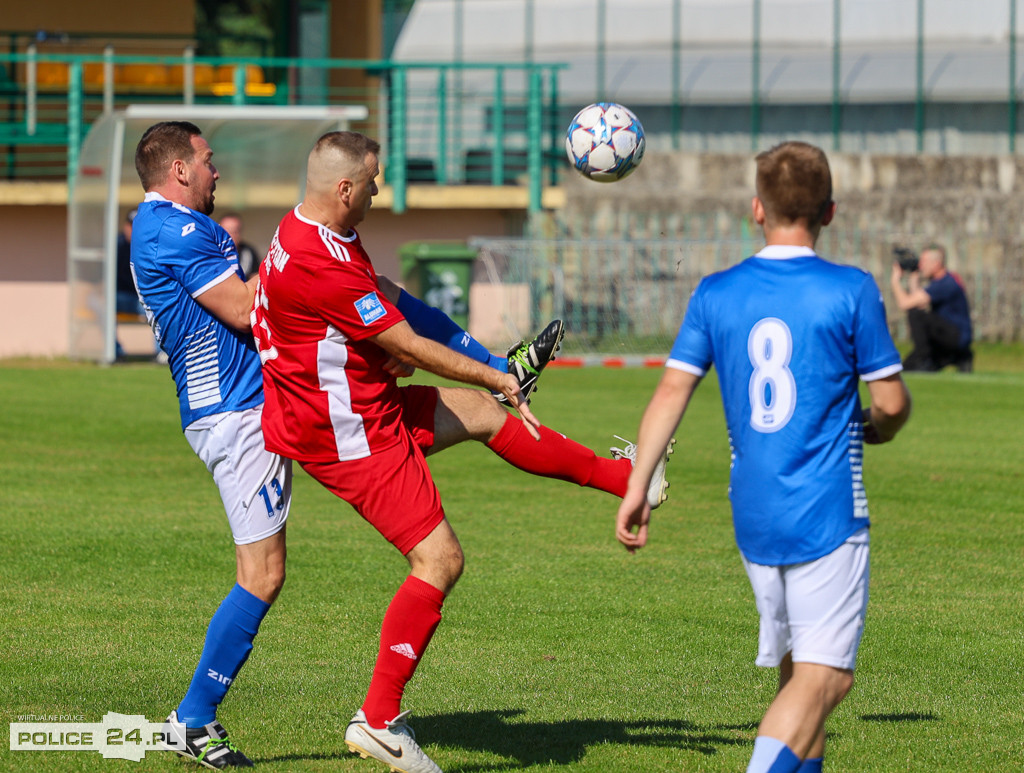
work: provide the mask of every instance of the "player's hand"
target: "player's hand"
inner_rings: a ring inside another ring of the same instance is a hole
[[[397,378],[407,378],[412,376],[417,371],[415,367],[391,355],[383,366],[384,371]]]
[[[646,500],[646,494],[642,491],[636,492],[631,489],[627,491],[618,511],[616,525],[616,538],[629,552],[633,553],[646,545],[651,511],[650,507]]]
[[[884,438],[878,433],[877,429],[872,423],[870,417],[870,407],[864,407],[862,416],[863,439],[864,443],[874,445],[888,442],[893,438]]]
[[[868,423],[863,426],[863,439],[864,443],[874,445],[886,442],[878,433],[875,427],[872,424]]]
[[[533,415],[526,402],[522,399],[519,384],[515,377],[510,374],[503,374],[498,390],[506,397],[509,405],[517,410],[526,429],[536,441],[540,440],[538,429],[541,425],[540,421]]]

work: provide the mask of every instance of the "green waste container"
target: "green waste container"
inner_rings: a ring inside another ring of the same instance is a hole
[[[399,248],[399,252],[403,281],[409,291],[431,306],[439,308],[464,329],[468,329],[469,297],[473,261],[477,258],[476,250],[461,242],[447,241],[418,241],[404,244]]]

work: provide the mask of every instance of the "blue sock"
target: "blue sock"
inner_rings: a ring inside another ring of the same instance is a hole
[[[473,338],[442,311],[427,305],[402,289],[396,306],[417,334],[442,344],[477,361],[503,372],[508,372],[507,359],[502,356],[493,355],[481,344]]]
[[[809,758],[804,760],[800,768],[798,768],[797,773],[823,773],[823,758],[819,757],[820,758]]]
[[[789,747],[778,739],[766,736],[758,736],[755,741],[753,754],[747,769],[747,773],[796,773],[801,765],[801,761]]]
[[[222,602],[210,621],[202,654],[187,692],[178,709],[178,719],[188,727],[201,727],[215,720],[217,708],[235,677],[250,654],[260,623],[271,606],[236,584]]]

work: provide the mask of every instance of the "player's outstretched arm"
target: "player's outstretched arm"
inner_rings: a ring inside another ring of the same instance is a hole
[[[665,451],[680,422],[693,393],[700,381],[700,377],[675,368],[666,368],[644,413],[638,433],[636,458],[625,495],[618,511],[616,526],[616,537],[631,553],[646,545],[650,515],[647,493],[655,468]]]
[[[394,357],[417,368],[421,368],[444,378],[502,393],[519,413],[532,436],[539,441],[537,429],[541,424],[525,403],[520,400],[520,387],[514,375],[501,372],[454,351],[436,342],[417,335],[406,321],[400,321],[370,339]]]
[[[912,402],[910,394],[900,374],[897,373],[887,377],[871,381],[867,384],[872,404],[864,410],[864,442],[871,444],[888,443],[905,424],[910,415]]]
[[[386,276],[382,275],[378,275],[378,288],[383,294],[393,305],[397,305],[401,294],[401,288]],[[405,363],[393,356],[385,366],[385,370],[398,378],[406,378],[410,377],[415,373],[415,369],[412,365]]]
[[[501,377],[506,375],[451,350],[438,343],[416,334],[406,321],[400,321],[370,339],[393,356],[417,368],[423,369],[447,379],[496,391],[502,391],[509,387],[508,380]]]

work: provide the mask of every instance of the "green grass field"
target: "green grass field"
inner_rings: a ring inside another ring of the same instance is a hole
[[[431,459],[447,509],[467,555],[467,570],[445,608],[445,618],[405,698],[421,743],[447,773],[495,771],[742,771],[747,762],[758,721],[774,692],[774,672],[754,667],[757,615],[733,539],[726,495],[728,451],[717,388],[703,384],[678,435],[669,502],[655,514],[650,546],[632,557],[613,540],[614,498],[522,474],[479,446],[463,445]],[[0,721],[5,727],[27,715],[71,715],[93,723],[112,711],[161,720],[187,687],[211,613],[234,581],[232,543],[214,486],[180,434],[172,383],[164,369],[148,365],[114,367],[7,362],[0,365],[0,467],[7,490],[0,528]],[[1022,413],[1024,358],[1020,347],[990,347],[979,352],[976,374],[908,375],[915,415],[895,444],[867,449],[865,471],[873,523],[872,596],[854,690],[829,721],[828,771],[1020,771],[1024,765],[1024,499]],[[299,472],[289,523],[289,578],[219,716],[241,746],[265,771],[383,771],[385,766],[348,755],[342,735],[367,686],[383,610],[405,574],[405,561],[347,507]],[[550,370],[533,404],[541,420],[605,454],[615,434],[632,437],[659,370]],[[103,759],[97,752],[13,752],[0,749],[0,769],[46,771],[198,771],[167,752],[152,752],[141,762]]]

